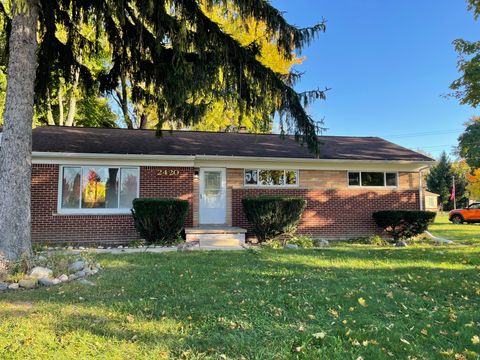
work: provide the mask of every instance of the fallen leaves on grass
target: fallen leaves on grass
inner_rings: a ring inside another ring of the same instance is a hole
[[[358,299],[358,303],[363,307],[368,307],[368,305],[363,297],[362,297]]]
[[[326,335],[326,333],[322,331],[323,332],[314,333],[312,336],[316,339],[324,339]]]

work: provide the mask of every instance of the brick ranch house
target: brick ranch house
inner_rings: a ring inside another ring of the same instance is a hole
[[[384,209],[421,209],[423,196],[420,172],[432,163],[432,159],[377,137],[349,137],[321,136],[320,157],[316,158],[291,137],[282,138],[278,135],[264,135],[182,131],[164,132],[162,137],[157,137],[155,131],[141,130],[53,127],[38,127],[33,130],[32,179],[32,240],[36,242],[63,243],[125,243],[139,238],[130,213],[132,199],[139,197],[173,197],[188,200],[190,205],[186,226],[195,230],[213,224],[227,228],[232,227],[246,229],[251,237],[251,228],[246,220],[242,207],[242,198],[264,194],[301,196],[307,200],[307,206],[298,229],[299,233],[326,239],[351,237],[371,234],[378,231],[372,219],[372,212]]]

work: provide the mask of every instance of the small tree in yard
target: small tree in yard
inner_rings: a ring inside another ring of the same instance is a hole
[[[261,243],[282,235],[291,235],[296,231],[297,227],[307,203],[305,199],[293,197],[283,197],[261,196],[252,198],[244,198],[242,201],[245,214],[247,219],[253,226],[253,230],[260,244]]]
[[[388,235],[392,237],[394,242],[398,242],[400,240],[411,238],[421,234],[427,230],[429,225],[432,224],[435,218],[436,212],[420,211],[394,210],[387,210],[385,211],[380,211],[373,213],[373,217],[377,225],[385,231]]]

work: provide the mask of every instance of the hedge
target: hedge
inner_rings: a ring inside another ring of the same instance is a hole
[[[273,239],[281,235],[292,234],[296,231],[296,229],[307,203],[305,199],[296,197],[268,196],[260,196],[258,197],[249,197],[242,199],[243,208],[247,219],[253,226],[253,231],[260,243]]]
[[[373,213],[373,218],[378,226],[382,228],[386,233],[392,237],[395,242],[402,239],[408,239],[418,235],[427,230],[429,225],[432,224],[435,218],[436,214],[435,212],[423,211],[393,210],[388,210],[384,211],[378,211]]]
[[[185,200],[173,199],[138,198],[133,200],[133,208],[132,213],[136,229],[142,238],[149,244],[171,245],[178,241],[181,237],[188,211],[189,202]]]

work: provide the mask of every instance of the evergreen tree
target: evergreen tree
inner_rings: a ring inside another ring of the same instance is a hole
[[[318,152],[317,125],[303,108],[312,100],[325,97],[323,91],[312,91],[300,94],[293,90],[294,74],[287,78],[265,66],[257,59],[260,49],[258,42],[243,46],[207,16],[197,0],[100,0],[83,1],[73,0],[12,0],[12,16],[9,44],[8,80],[4,116],[4,129],[0,154],[0,250],[9,259],[18,259],[23,252],[31,255],[30,227],[31,153],[31,134],[35,94],[47,97],[53,71],[58,71],[67,83],[78,76],[87,90],[94,79],[92,72],[81,60],[84,51],[94,52],[98,43],[78,30],[93,19],[95,25],[94,40],[105,34],[111,47],[111,67],[99,76],[102,91],[114,91],[123,75],[129,73],[132,87],[132,102],[156,103],[158,118],[158,128],[172,118],[189,126],[199,121],[206,108],[205,92],[219,87],[228,90],[212,94],[216,98],[238,99],[241,112],[246,114],[268,103],[274,103],[274,110],[280,113],[286,127],[313,152]],[[243,19],[253,18],[266,24],[267,33],[286,57],[291,57],[294,49],[299,51],[325,29],[324,23],[303,30],[287,23],[280,12],[264,0],[231,0],[236,6],[237,16]],[[56,35],[60,23],[66,34],[65,42],[60,42]],[[205,6],[224,5],[229,2],[208,0]],[[4,14],[4,6],[2,1],[0,15]],[[146,91],[153,88],[156,92]]]
[[[469,198],[468,185],[469,184],[468,177],[470,173],[471,169],[468,165],[463,159],[458,161],[452,162],[452,171],[455,178],[456,198],[456,202],[457,208],[463,207],[467,206],[469,202]],[[453,208],[453,201],[450,203],[450,207]]]
[[[439,203],[441,208],[445,210],[449,208],[453,175],[453,173],[450,160],[445,152],[443,152],[440,157],[435,166],[432,167],[427,177],[427,186],[428,190],[433,192],[439,194]]]
[[[439,194],[439,203],[443,211],[445,211],[453,209],[454,203],[451,199],[452,188],[453,184],[453,179],[455,176],[455,190],[457,205],[457,207],[465,206],[468,202],[466,187],[468,183],[467,179],[468,169],[463,164],[459,163],[452,164],[449,158],[445,152],[443,152],[440,157],[435,166],[433,166],[427,177],[427,187],[429,191]]]

